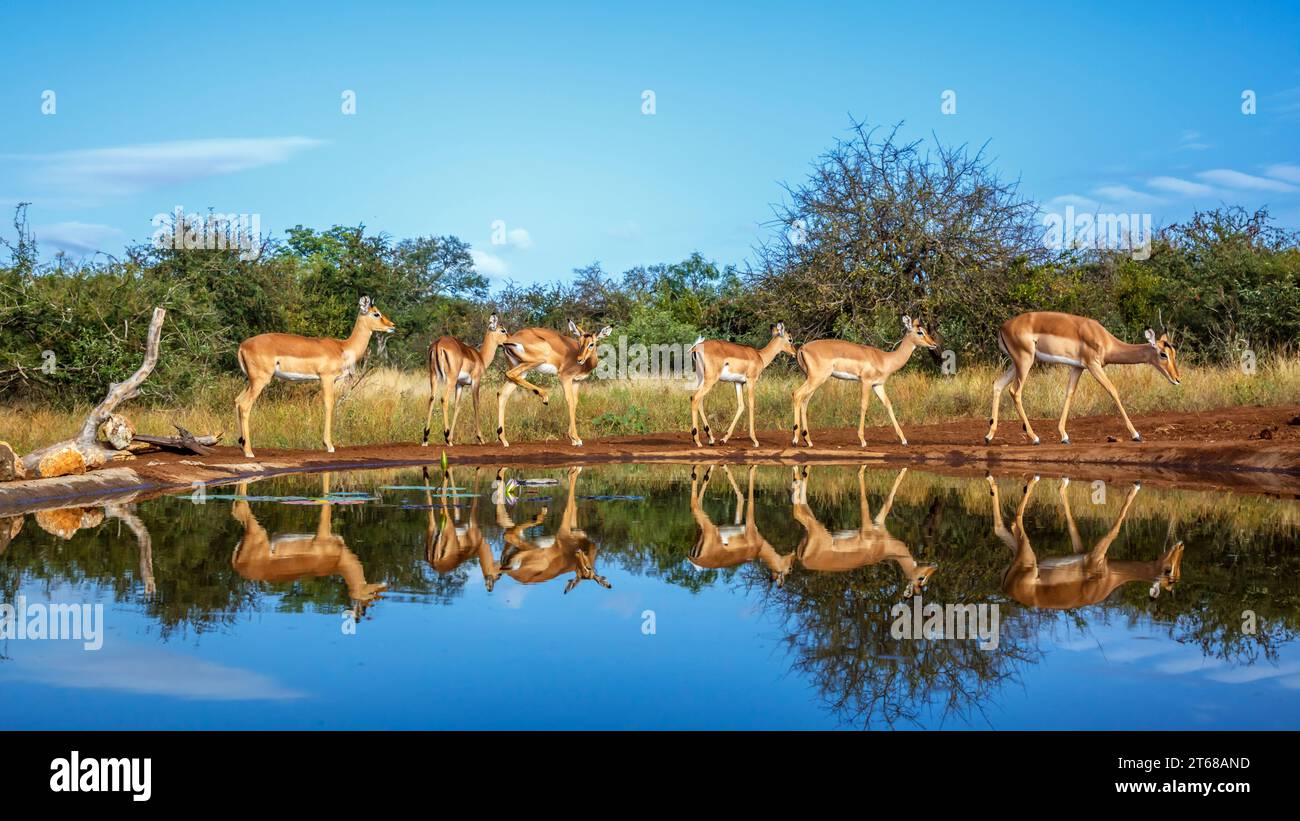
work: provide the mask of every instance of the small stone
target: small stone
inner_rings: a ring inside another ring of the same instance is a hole
[[[1108,436],[1107,438],[1107,442],[1110,443],[1115,443],[1119,441],[1116,437],[1112,436]]]
[[[119,414],[112,414],[101,424],[98,430],[98,436],[116,450],[125,450],[131,443],[135,434],[134,426],[126,417]]]
[[[11,481],[25,478],[26,473],[22,460],[7,442],[0,441],[0,481]]]

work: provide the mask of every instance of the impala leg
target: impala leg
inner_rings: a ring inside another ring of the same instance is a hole
[[[249,383],[236,400],[237,415],[240,428],[240,442],[245,457],[254,458],[251,443],[250,424],[251,410],[254,403],[270,381],[270,376],[261,376],[255,377],[250,374]]]
[[[422,446],[427,446],[428,444],[434,408],[438,401],[438,391],[440,386],[440,382],[434,373],[431,373],[430,382],[430,393],[426,417],[423,434]]]
[[[454,436],[454,432],[458,418],[459,405],[462,395],[463,387],[458,381],[455,388],[455,396],[453,405],[450,425],[445,434],[447,444],[451,446]]]
[[[514,381],[507,381],[502,386],[498,395],[498,417],[497,436],[500,443],[504,446],[510,446],[506,438],[504,432],[504,418],[506,405],[509,397],[516,389],[517,385]]]
[[[704,401],[716,382],[716,377],[711,378],[706,372],[702,378],[701,385],[691,397],[691,434],[696,447],[702,446],[699,436],[699,429],[697,422],[702,423],[704,431],[709,440],[709,445],[714,443],[710,427],[704,412]]]
[[[335,394],[334,374],[321,374],[321,395],[324,412],[323,441],[326,452],[331,453],[335,451],[332,441],[332,424]]]
[[[806,377],[805,382],[795,389],[792,395],[793,429],[792,436],[792,446],[798,447],[800,431],[802,421],[801,408],[802,399],[804,391],[808,388],[810,382],[810,378]]]
[[[858,430],[858,438],[862,447],[866,447],[865,434],[865,420],[871,394],[870,385],[866,380],[862,380],[861,385],[860,410]]]
[[[1085,560],[1088,567],[1095,568],[1104,565],[1106,561],[1106,556],[1110,546],[1118,536],[1129,511],[1141,486],[1136,484],[1130,488],[1120,512],[1113,526],[1096,544],[1088,554]]]
[[[1118,391],[1105,374],[1103,366],[1095,362],[1090,362],[1086,364],[1089,371],[1113,399],[1120,413],[1125,425],[1134,441],[1142,441],[1140,435],[1131,422],[1122,404]]]
[[[576,423],[576,414],[578,398],[578,386],[573,380],[569,379],[561,382],[568,409],[569,421],[569,435],[573,446],[580,447],[584,444],[578,434]]]
[[[549,396],[547,391],[525,380],[524,377],[531,369],[535,367],[537,363],[522,363],[517,366],[508,370],[505,375],[508,382],[528,390],[541,398],[544,405],[549,405]]]
[[[1013,363],[994,383],[992,405],[989,423],[990,427],[985,437],[985,444],[991,443],[995,434],[998,422],[1000,398],[1002,392],[1015,378],[1017,372]]]
[[[1066,425],[1072,401],[1081,375],[1084,369],[1076,367],[1071,369],[1067,386],[1064,404],[1058,427],[1062,443],[1069,444],[1070,440],[1066,429]]]
[[[446,376],[443,382],[443,388],[441,396],[441,402],[444,442],[449,445],[451,444],[451,427],[450,398],[453,387],[453,383],[450,376]]]
[[[819,378],[809,373],[804,384],[795,393],[796,426],[794,445],[798,446],[798,440],[801,434],[805,445],[809,447],[813,445],[810,434],[810,427],[808,421],[808,407],[811,399],[816,390],[822,385],[827,377],[823,376]]]
[[[755,380],[750,380],[745,383],[748,405],[748,412],[749,434],[753,447],[759,447],[760,443],[756,436],[755,429],[755,415],[754,411],[755,397]]]
[[[1023,405],[1023,391],[1027,381],[1027,377],[1033,362],[1032,358],[1016,360],[1015,365],[1017,375],[1011,384],[1009,389],[1012,395],[1017,412],[1022,422],[1023,431],[1036,446],[1041,440],[1033,430]]]
[[[721,439],[721,444],[726,444],[733,432],[744,411],[744,405],[743,388],[742,383],[735,383],[737,405],[735,414],[726,434]]]
[[[900,440],[901,444],[906,445],[908,444],[904,434],[895,417],[890,400],[885,392],[883,383],[879,383],[872,386],[872,389],[884,406],[891,422]]]
[[[481,445],[485,441],[481,431],[480,400],[480,392],[481,382],[476,380],[471,389],[476,442]]]

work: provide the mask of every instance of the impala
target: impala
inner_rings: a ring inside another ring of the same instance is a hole
[[[906,544],[892,535],[885,526],[885,521],[892,507],[897,491],[907,471],[906,467],[900,470],[879,513],[872,518],[865,490],[864,465],[858,471],[860,522],[859,528],[829,532],[813,513],[807,502],[809,467],[793,468],[792,494],[793,516],[807,531],[796,551],[801,564],[809,570],[824,572],[847,572],[889,560],[897,565],[908,581],[902,597],[908,598],[921,593],[937,568],[933,563],[917,562]]]
[[[467,515],[462,523],[461,508],[452,504],[450,493],[453,489],[452,469],[448,468],[444,475],[439,495],[440,503],[435,507],[432,490],[425,492],[428,508],[425,543],[426,559],[432,568],[440,574],[450,573],[473,556],[477,558],[487,592],[491,592],[502,574],[492,554],[491,547],[479,526],[477,519],[479,499],[477,492],[478,469],[475,468],[474,495]],[[428,472],[425,467],[424,474],[427,484]]]
[[[780,352],[795,356],[795,350],[787,335],[783,322],[771,326],[771,337],[768,343],[760,349],[720,340],[697,340],[690,350],[698,380],[696,389],[690,400],[691,434],[696,447],[701,447],[698,422],[702,422],[710,446],[716,443],[705,413],[704,400],[718,381],[733,383],[736,391],[737,407],[731,426],[721,440],[723,444],[727,442],[745,410],[745,393],[748,399],[750,440],[756,448],[759,444],[755,432],[754,407],[754,386],[759,377]]]
[[[697,482],[697,469],[692,467],[691,476],[690,509],[700,531],[689,557],[691,564],[700,569],[717,569],[733,567],[757,559],[768,569],[771,581],[780,587],[793,566],[794,554],[780,555],[757,530],[754,509],[754,487],[756,466],[750,465],[748,469],[748,496],[743,495],[729,468],[724,465],[723,469],[735,495],[736,507],[733,526],[717,526],[704,511],[702,501],[710,479],[712,466],[705,471],[702,484]]]
[[[342,378],[353,374],[357,365],[366,354],[371,336],[376,332],[393,333],[397,327],[373,305],[369,297],[363,296],[359,302],[359,311],[351,333],[346,339],[314,338],[278,333],[261,334],[243,341],[238,348],[238,362],[249,383],[235,400],[240,430],[239,442],[246,458],[253,458],[249,420],[253,404],[272,379],[291,381],[320,381],[324,416],[323,443],[327,452],[334,452],[332,441],[332,423],[335,383]]]
[[[476,442],[484,444],[479,415],[479,395],[481,379],[487,367],[492,363],[498,346],[509,337],[507,330],[498,324],[497,314],[491,314],[482,345],[476,349],[450,336],[443,336],[430,345],[428,352],[428,362],[430,378],[430,395],[422,444],[428,446],[430,427],[439,386],[443,387],[441,398],[444,440],[448,446],[452,444],[462,390],[467,387],[472,395]],[[453,381],[455,386],[455,404],[449,417],[449,400]]]
[[[387,589],[386,583],[367,583],[361,561],[346,545],[342,538],[332,533],[331,522],[332,504],[321,504],[316,533],[297,533],[269,535],[256,519],[246,499],[233,503],[232,515],[243,527],[244,532],[232,555],[232,567],[246,579],[275,583],[295,580],[307,576],[318,577],[336,575],[343,577],[358,616]],[[322,477],[323,497],[329,494],[329,473]],[[238,483],[238,496],[246,496],[248,481]]]
[[[865,447],[865,418],[869,400],[869,390],[874,392],[884,406],[901,443],[907,446],[907,441],[898,423],[884,387],[886,380],[905,365],[918,346],[933,350],[939,346],[920,321],[903,315],[904,336],[893,351],[887,352],[873,347],[840,340],[820,340],[807,343],[799,349],[796,360],[806,375],[806,381],[793,393],[794,427],[793,445],[799,446],[801,433],[806,446],[812,446],[807,415],[808,404],[814,392],[829,378],[860,382],[861,394],[858,433],[860,445]]]
[[[1141,437],[1126,413],[1117,390],[1105,374],[1104,366],[1108,364],[1148,364],[1155,368],[1173,385],[1180,385],[1180,378],[1176,363],[1176,351],[1164,333],[1158,339],[1152,329],[1145,330],[1146,343],[1132,344],[1120,341],[1095,320],[1059,312],[1029,312],[1010,319],[1001,326],[997,339],[999,348],[1011,358],[1011,367],[994,383],[992,410],[985,442],[991,443],[997,428],[999,399],[1003,389],[1009,389],[1025,433],[1035,446],[1041,439],[1034,433],[1022,402],[1024,384],[1035,361],[1069,365],[1071,369],[1058,429],[1063,445],[1070,442],[1066,426],[1070,406],[1081,374],[1086,369],[1112,398],[1133,440],[1141,442]]]
[[[517,387],[523,387],[541,398],[544,405],[549,405],[549,396],[547,391],[525,380],[525,376],[532,371],[557,376],[564,391],[569,417],[569,437],[572,445],[579,446],[583,444],[576,427],[576,407],[578,395],[578,383],[586,379],[598,365],[597,344],[613,331],[608,325],[597,333],[588,333],[571,321],[569,325],[571,337],[546,328],[526,328],[508,336],[501,344],[510,366],[505,375],[507,380],[498,396],[498,438],[503,446],[509,445],[504,433],[504,419],[507,400]]]
[[[1130,489],[1115,523],[1090,550],[1085,550],[1073,518],[1066,490],[1070,480],[1062,478],[1059,488],[1060,500],[1064,510],[1074,554],[1069,557],[1036,558],[1024,525],[1024,514],[1039,478],[1035,476],[1027,483],[1010,531],[1003,524],[998,486],[992,477],[987,476],[993,503],[993,531],[1014,552],[1013,562],[1004,573],[1002,586],[1005,593],[1026,606],[1043,608],[1066,609],[1090,605],[1103,601],[1120,586],[1134,581],[1149,585],[1148,594],[1153,600],[1164,590],[1171,590],[1179,580],[1184,543],[1178,542],[1161,557],[1153,561],[1112,561],[1106,555],[1117,535],[1141,486],[1136,484]]]
[[[563,591],[566,595],[583,580],[592,580],[604,588],[611,588],[610,582],[594,570],[599,547],[579,527],[577,515],[576,481],[582,467],[572,467],[568,475],[568,493],[560,524],[553,536],[528,539],[525,531],[542,523],[548,512],[545,507],[530,521],[515,525],[506,510],[504,492],[497,497],[497,519],[504,532],[504,546],[499,564],[503,571],[521,584],[534,584],[548,581],[565,572],[573,572],[573,577],[567,581]],[[498,471],[498,482],[505,472]]]

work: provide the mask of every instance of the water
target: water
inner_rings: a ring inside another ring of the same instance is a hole
[[[103,604],[103,647],[87,651],[79,640],[0,639],[1,728],[1300,728],[1299,509],[1293,500],[1074,482],[1006,475],[994,482],[873,468],[705,467],[669,466],[615,466],[521,472],[460,468],[429,483],[419,470],[283,477],[121,506],[30,514],[0,555],[0,602]],[[902,619],[926,605],[975,605],[986,634],[906,639]],[[0,519],[0,545],[16,524]],[[515,486],[517,477],[552,483]]]

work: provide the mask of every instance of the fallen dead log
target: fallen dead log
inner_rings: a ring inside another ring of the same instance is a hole
[[[133,438],[133,443],[137,442],[163,449],[186,453],[202,455],[208,455],[216,451],[211,447],[220,441],[222,434],[196,436],[181,426],[173,423],[178,432],[177,436],[168,437],[136,434]],[[135,452],[145,452],[141,450]]]
[[[155,307],[149,328],[144,361],[134,374],[123,382],[111,384],[106,396],[84,421],[81,431],[75,438],[59,442],[34,451],[23,458],[22,462],[27,478],[39,478],[78,474],[115,460],[134,458],[129,451],[107,447],[99,441],[99,429],[109,423],[118,405],[138,395],[138,389],[155,367],[159,356],[161,332],[166,309]],[[109,424],[111,444],[114,433],[121,441],[121,427]]]

